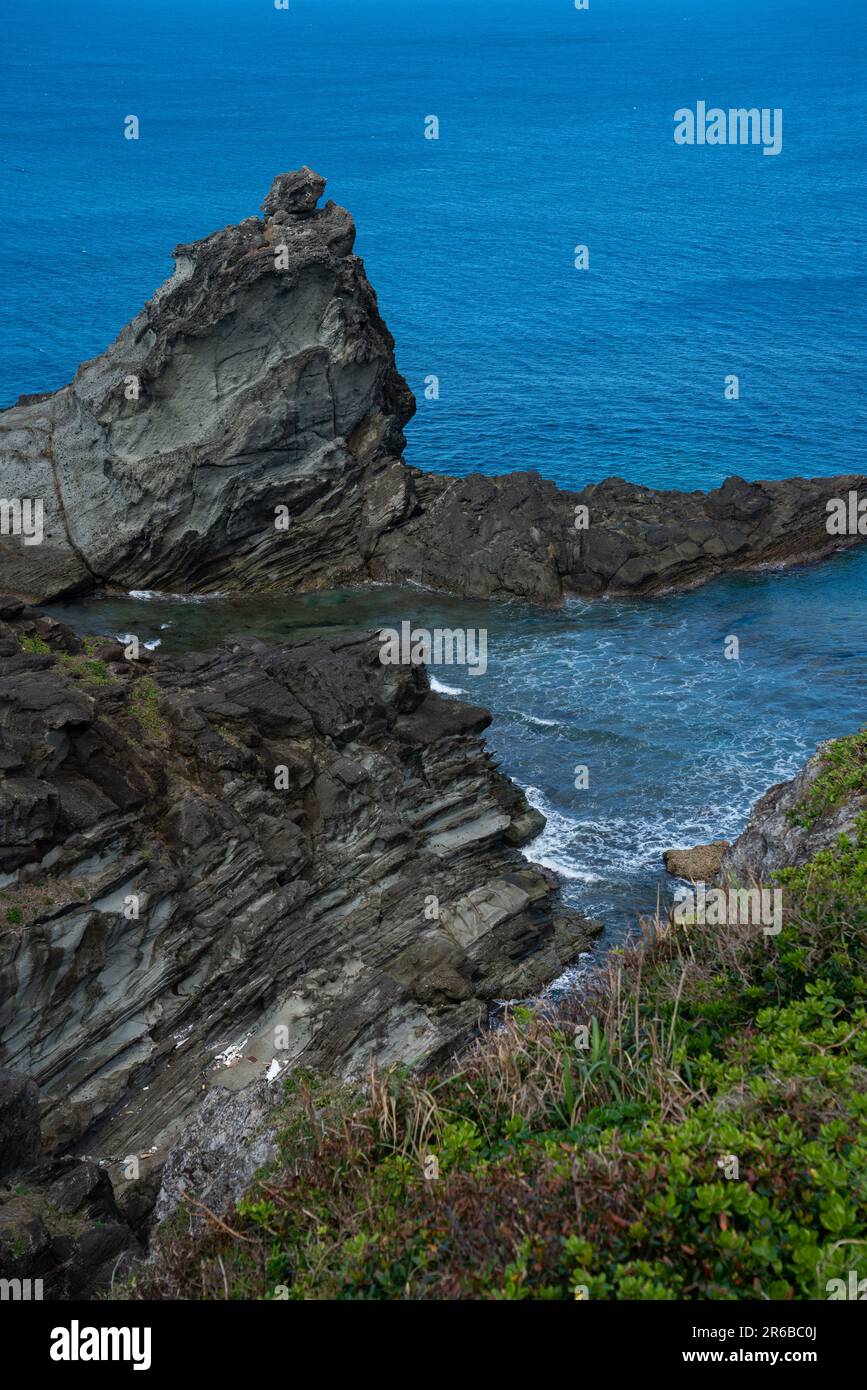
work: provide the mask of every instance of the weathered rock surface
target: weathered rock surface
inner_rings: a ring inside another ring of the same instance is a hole
[[[38,1089],[31,1079],[6,1071],[0,1071],[0,1179],[5,1179],[35,1164],[41,1144],[38,1098]]]
[[[729,847],[729,842],[724,840],[714,842],[689,848],[668,850],[664,853],[663,858],[666,870],[674,876],[694,882],[712,883],[718,874],[724,853]]]
[[[355,231],[350,214],[332,203],[315,210],[325,182],[309,170],[278,177],[263,205],[265,220],[252,218],[175,251],[176,271],[104,355],[82,365],[70,386],[0,413],[0,467],[4,496],[45,499],[45,540],[40,546],[3,536],[0,552],[0,588],[39,598],[90,588],[106,579],[125,586],[200,588],[317,585],[359,568],[358,534],[363,522],[362,479],[370,462],[401,452],[403,424],[413,412],[412,396],[394,368],[393,346],[360,261],[352,253]],[[276,504],[289,506],[293,524],[288,534],[274,529]]]
[[[866,479],[858,477],[749,483],[735,476],[710,493],[651,490],[615,477],[570,494],[532,472],[490,478],[475,474],[459,479],[418,479],[415,489],[425,500],[402,525],[391,527],[378,537],[367,561],[368,573],[376,579],[419,583],[434,589],[480,598],[515,598],[552,603],[565,596],[642,595],[700,584],[726,571],[784,564],[828,555],[842,543],[828,537],[826,500],[865,488]],[[588,529],[575,529],[578,506],[587,507]]]
[[[867,808],[867,797],[852,793],[805,825],[791,815],[808,795],[813,784],[823,769],[823,752],[829,745],[824,743],[794,778],[774,785],[753,805],[747,826],[733,843],[723,840],[686,849],[668,850],[663,856],[666,870],[674,876],[693,881],[731,886],[770,885],[776,870],[805,865],[820,851],[834,846],[841,835],[852,835],[856,818]]]
[[[5,497],[44,499],[45,541],[27,546],[22,537],[0,535],[0,589],[39,602],[102,585],[192,591],[265,588],[308,589],[366,580],[415,583],[459,595],[557,602],[563,595],[642,594],[702,582],[723,571],[815,558],[860,538],[829,538],[825,503],[867,486],[864,476],[750,484],[734,476],[713,492],[658,492],[615,478],[570,494],[533,472],[454,478],[423,474],[402,463],[403,429],[415,409],[412,394],[395,367],[392,341],[354,247],[353,219],[332,201],[317,209],[325,180],[305,169],[277,177],[257,217],[175,250],[176,271],[103,355],[82,365],[70,385],[56,393],[29,397],[0,414],[0,476]],[[578,506],[588,508],[588,528],[575,529]]]
[[[821,850],[834,846],[840,835],[851,835],[856,818],[867,808],[867,796],[851,795],[816,818],[809,827],[792,822],[789,815],[805,798],[823,767],[822,746],[793,779],[773,786],[754,804],[747,827],[723,856],[720,868],[720,883],[735,885],[768,884],[775,870],[804,865]]]
[[[243,1196],[258,1170],[273,1159],[277,1150],[283,1107],[279,1088],[265,1080],[252,1082],[236,1093],[220,1087],[212,1088],[171,1149],[161,1170],[161,1182],[154,1208],[154,1220],[163,1221],[184,1198],[193,1198],[216,1212],[226,1211]],[[199,1214],[194,1208],[188,1208],[188,1219],[194,1221]]]
[[[119,643],[105,642],[86,650],[71,632],[13,599],[0,599],[0,1059],[39,1084],[45,1142],[107,1161],[162,1153],[214,1085],[235,1090],[299,1063],[341,1075],[365,1071],[370,1061],[415,1063],[448,1055],[484,1023],[492,1000],[535,992],[588,944],[598,928],[561,905],[556,878],[514,849],[529,808],[520,790],[498,773],[482,743],[488,712],[433,695],[421,667],[380,665],[378,642],[365,636],[270,647],[252,640],[179,659],[125,660]]]

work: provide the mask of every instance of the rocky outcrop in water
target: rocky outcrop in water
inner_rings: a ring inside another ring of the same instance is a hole
[[[828,771],[827,755],[834,743],[823,744],[794,778],[771,786],[753,806],[746,829],[731,843],[723,840],[687,848],[666,851],[663,856],[666,869],[672,876],[695,882],[735,887],[772,884],[775,871],[804,866],[819,852],[836,846],[841,836],[853,837],[856,819],[867,810],[867,797],[855,792],[847,793],[843,783],[839,797],[804,816],[804,807],[818,778]]]
[[[790,867],[798,868],[807,863],[820,851],[836,846],[841,835],[852,837],[856,818],[867,809],[867,797],[860,794],[844,795],[815,816],[805,818],[797,812],[809,795],[816,780],[826,768],[825,753],[829,745],[821,745],[817,752],[793,779],[772,786],[753,806],[747,826],[723,856],[719,873],[720,882],[741,885],[771,883],[774,871]]]
[[[400,526],[392,526],[379,537],[367,565],[373,578],[416,583],[477,598],[515,598],[554,603],[568,593],[591,598],[606,595],[645,595],[699,584],[728,571],[784,564],[828,555],[842,543],[830,540],[825,529],[827,500],[867,484],[865,478],[801,479],[750,484],[734,476],[710,493],[652,490],[615,477],[571,494],[533,473],[516,473],[502,477],[423,480],[424,504]]]
[[[128,659],[115,641],[87,641],[14,599],[0,599],[0,1063],[38,1083],[44,1142],[103,1160],[155,1162],[213,1086],[239,1090],[302,1064],[340,1075],[364,1072],[371,1061],[415,1064],[447,1056],[485,1023],[494,1000],[536,992],[589,944],[598,927],[562,906],[555,875],[525,860],[516,847],[542,824],[517,788],[498,772],[482,741],[488,712],[432,694],[422,667],[381,665],[378,643],[366,635],[270,647],[251,639],[177,659]]]
[[[3,538],[0,586],[38,599],[83,590],[108,581],[128,587],[251,588],[259,584],[315,587],[358,569],[364,476],[372,461],[401,452],[403,424],[413,411],[412,396],[394,368],[393,341],[381,319],[361,261],[351,253],[356,231],[349,213],[333,204],[315,209],[325,182],[309,170],[277,178],[263,205],[264,220],[252,218],[175,251],[175,271],[104,355],[82,365],[70,386],[48,396],[34,397],[0,415],[0,468],[5,496],[45,499],[45,538],[41,545]],[[292,513],[288,532],[275,528],[277,505]]]
[[[106,585],[181,591],[324,588],[368,580],[414,583],[473,598],[520,598],[552,604],[566,594],[645,594],[704,581],[724,571],[815,558],[864,537],[829,537],[825,502],[867,486],[863,476],[748,484],[736,476],[711,493],[657,492],[614,477],[577,493],[564,492],[535,472],[455,478],[424,474],[402,463],[403,429],[415,410],[412,394],[395,367],[393,344],[354,246],[351,215],[331,202],[318,209],[325,180],[306,169],[277,177],[261,208],[263,213],[175,251],[176,271],[103,355],[82,365],[68,388],[27,399],[0,414],[0,474],[5,501],[42,500],[45,532],[40,545],[22,535],[0,534],[0,588],[38,602]]]
[[[672,849],[664,852],[663,859],[667,872],[675,877],[695,882],[713,882],[718,874],[724,853],[729,847],[729,841],[721,840],[707,844],[681,849]]]

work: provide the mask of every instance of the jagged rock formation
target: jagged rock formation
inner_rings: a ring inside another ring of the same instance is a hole
[[[316,211],[325,181],[307,170],[277,178],[263,206],[265,221],[253,218],[175,251],[176,271],[104,355],[82,365],[69,387],[10,409],[0,416],[0,468],[5,496],[45,498],[47,536],[40,546],[5,538],[0,577],[2,588],[42,598],[91,587],[100,582],[174,588],[255,587],[258,582],[316,586],[357,567],[362,478],[371,460],[400,453],[413,399],[394,367],[392,342],[359,259],[352,254],[355,231],[350,215],[332,203]],[[294,521],[288,535],[274,526],[276,504],[289,506]]]
[[[801,479],[750,484],[734,476],[712,492],[655,491],[615,477],[570,494],[532,472],[489,478],[477,474],[461,479],[418,478],[415,487],[423,501],[402,526],[392,526],[379,537],[367,563],[371,577],[395,582],[405,580],[474,598],[518,598],[553,603],[568,593],[588,597],[622,594],[645,595],[702,583],[726,571],[784,564],[828,555],[842,543],[827,536],[825,501],[865,486],[865,478]],[[584,531],[575,528],[578,507],[587,507],[589,525]]]
[[[184,658],[127,660],[118,642],[83,643],[65,627],[12,599],[0,599],[0,1063],[38,1082],[45,1142],[106,1160],[161,1153],[214,1084],[236,1089],[300,1063],[343,1075],[366,1070],[370,1061],[415,1063],[448,1055],[484,1023],[492,1000],[535,992],[588,944],[599,927],[561,906],[555,875],[529,863],[514,847],[542,824],[517,788],[498,772],[482,742],[488,712],[433,695],[423,668],[380,664],[378,643],[366,635],[268,648],[254,640]]]
[[[836,846],[841,835],[852,837],[857,817],[867,809],[867,797],[853,792],[807,819],[796,813],[808,797],[813,785],[826,768],[826,753],[833,743],[824,743],[793,779],[773,785],[753,805],[746,829],[731,843],[723,840],[687,848],[666,851],[663,856],[666,869],[673,876],[696,882],[736,887],[772,884],[776,870],[806,865],[818,852]]]
[[[286,1123],[286,1099],[281,1089],[266,1081],[252,1082],[236,1093],[220,1087],[213,1087],[169,1151],[160,1173],[160,1186],[154,1204],[153,1219],[158,1223],[165,1220],[184,1198],[192,1197],[214,1211],[224,1211],[241,1198],[256,1173],[273,1159],[278,1149],[280,1128]],[[188,1205],[190,1221],[198,1220],[199,1212]]]
[[[830,538],[826,530],[826,501],[867,486],[863,476],[750,484],[734,477],[710,494],[654,491],[614,478],[576,493],[563,492],[534,472],[453,479],[406,468],[400,457],[415,400],[395,367],[393,345],[360,260],[352,254],[355,227],[349,214],[331,202],[317,209],[325,180],[304,169],[277,177],[262,206],[263,214],[176,250],[176,271],[102,356],[82,365],[69,386],[53,394],[27,397],[0,415],[0,474],[4,498],[42,498],[45,506],[45,540],[27,546],[21,536],[0,535],[0,589],[39,602],[102,585],[192,591],[268,588],[311,589],[370,579],[414,583],[470,597],[518,597],[556,603],[564,594],[645,593],[701,582],[725,570],[814,558],[862,538]],[[588,508],[587,529],[576,529],[576,507]]]

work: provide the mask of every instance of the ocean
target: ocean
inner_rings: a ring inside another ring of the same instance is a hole
[[[733,472],[752,480],[864,470],[867,307],[865,266],[867,14],[861,0],[594,0],[582,11],[570,0],[288,0],[143,0],[134,6],[92,0],[21,7],[4,0],[0,135],[0,404],[68,382],[80,362],[101,352],[172,270],[171,248],[256,212],[276,172],[308,164],[328,178],[328,195],[352,210],[365,263],[419,409],[408,430],[407,462],[446,474],[533,468],[569,488],[615,474],[656,487],[712,488]],[[692,594],[643,602],[570,603],[559,613],[470,604],[466,622],[491,628],[489,673],[470,682],[439,671],[437,680],[493,708],[492,748],[550,820],[531,853],[561,871],[569,900],[606,918],[610,939],[655,899],[664,847],[738,833],[752,800],[772,782],[791,775],[818,742],[864,722],[867,554],[850,553],[820,567],[722,580]],[[242,626],[271,633],[455,611],[450,601],[380,592],[245,605],[78,604],[74,621],[157,635],[167,648]],[[782,152],[766,157],[759,146],[676,146],[673,113],[698,103],[782,110]],[[740,661],[722,658],[725,636],[740,635]],[[590,764],[590,788],[574,789],[574,765]],[[126,116],[138,116],[140,139],[124,139]],[[739,399],[725,399],[725,379],[738,377]],[[576,246],[587,246],[590,267],[576,270]],[[436,116],[439,139],[424,138]]]

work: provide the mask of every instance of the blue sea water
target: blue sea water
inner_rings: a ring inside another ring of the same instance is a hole
[[[855,470],[867,438],[863,369],[867,331],[865,252],[867,11],[860,0],[597,0],[582,12],[569,0],[290,0],[286,11],[267,0],[45,0],[25,7],[3,0],[3,80],[0,86],[0,402],[67,382],[80,361],[100,352],[171,270],[171,247],[256,212],[275,172],[307,163],[327,176],[329,195],[353,210],[359,246],[398,346],[398,363],[421,401],[407,457],[420,467],[457,472],[534,467],[561,483],[578,484],[614,473],[657,485],[712,486],[731,472],[754,478]],[[783,109],[783,151],[769,158],[756,147],[676,147],[673,112],[698,102]],[[740,376],[741,400],[723,400],[724,376]],[[590,246],[590,271],[574,270],[575,245]],[[427,374],[441,378],[440,400],[422,398]],[[122,138],[127,114],[140,117],[140,140]],[[424,139],[425,116],[440,119],[440,140]]]
[[[101,352],[171,270],[171,248],[254,213],[276,172],[308,163],[328,178],[329,194],[354,212],[363,256],[420,410],[408,429],[408,462],[447,473],[535,468],[564,486],[578,486],[613,473],[653,486],[712,487],[734,472],[751,479],[861,471],[864,467],[867,318],[865,255],[867,12],[860,0],[592,0],[586,12],[567,0],[293,0],[281,11],[269,0],[83,0],[20,6],[4,1],[0,115],[0,404],[68,382],[80,361]],[[570,604],[561,614],[478,610],[496,637],[489,675],[462,687],[494,708],[493,747],[549,814],[549,830],[534,851],[563,870],[572,899],[614,921],[654,896],[662,847],[737,831],[754,796],[796,768],[818,740],[858,726],[864,718],[867,556],[848,554],[819,569],[726,580],[693,594],[646,603]],[[676,147],[673,112],[697,103],[783,109],[783,150],[776,158],[755,147]],[[380,596],[367,616],[421,618],[436,606]],[[578,801],[570,769],[589,761],[592,787]],[[742,635],[741,663],[722,662],[723,637]],[[124,625],[154,624],[154,604],[133,609]],[[123,139],[124,117],[139,116],[140,140]],[[740,377],[741,399],[724,400],[726,375]],[[575,245],[589,246],[590,270],[574,269]],[[423,138],[428,115],[440,118],[440,140]],[[425,377],[440,378],[439,400],[424,399]],[[360,611],[356,599],[334,601],[345,617]],[[302,620],[288,603],[285,624]],[[304,601],[315,621],[320,599]]]

